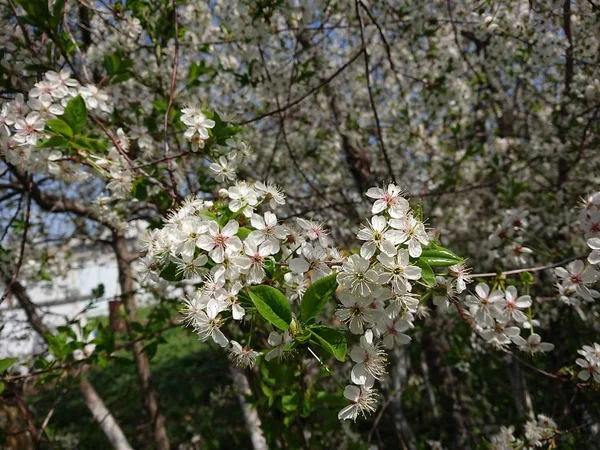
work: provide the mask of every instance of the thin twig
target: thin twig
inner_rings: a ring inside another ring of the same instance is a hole
[[[135,166],[135,165],[129,156],[122,147],[118,140],[117,140],[103,123],[96,117],[92,117],[93,121],[98,125],[115,146],[120,155],[125,159],[131,169],[140,173],[144,176],[151,182],[155,184],[165,190],[168,195],[175,201],[177,201],[181,199],[179,195],[163,183],[151,176],[140,168]]]
[[[364,33],[364,26],[359,5],[361,1],[357,0],[355,3],[356,12],[360,25],[360,35],[362,47],[364,54],[365,75],[366,79],[368,94],[376,125],[378,142],[386,164],[390,178],[396,185],[396,181],[389,156],[384,141],[380,121],[375,102],[372,90],[370,78],[369,57],[366,45]]]
[[[0,304],[2,304],[4,300],[10,291],[12,287],[16,281],[20,271],[23,262],[25,251],[25,247],[30,223],[31,207],[31,203],[32,199],[31,192],[33,185],[33,178],[32,174],[29,178],[28,187],[26,208],[24,228],[19,251],[19,256],[15,270],[0,299]]]
[[[476,273],[469,276],[472,278],[487,278],[505,276],[513,275],[522,273],[527,272],[535,272],[542,271],[558,267],[573,261],[583,259],[587,256],[577,256],[565,259],[558,262],[544,265],[540,266],[517,269],[501,272]]]
[[[65,395],[68,391],[68,387],[63,389],[61,393],[56,399],[53,403],[44,420],[42,423],[37,436],[37,441],[39,442],[48,424],[54,413],[56,408]]]
[[[307,347],[309,351],[321,365],[337,383],[341,388],[345,388],[344,387],[343,385],[331,371],[328,367],[314,352],[310,347]]]
[[[257,116],[251,119],[240,122],[239,125],[244,125],[256,122],[273,115],[281,113],[298,104],[329,83],[340,74],[354,62],[358,59],[360,55],[365,51],[362,48],[358,53],[353,56],[350,60],[343,65],[331,75],[325,79],[315,87],[310,90],[298,98],[281,107],[263,114]]]
[[[168,120],[174,97],[175,85],[179,62],[179,41],[178,37],[179,31],[179,21],[177,11],[177,5],[176,0],[173,0],[175,36],[175,47],[174,64],[170,83],[169,94],[169,98],[164,117],[164,140],[165,154],[167,165],[167,171],[168,171],[172,187],[176,195],[177,192],[177,186],[173,171],[171,158],[169,158],[170,147],[168,141]]]

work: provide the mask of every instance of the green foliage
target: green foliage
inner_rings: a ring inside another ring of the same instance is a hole
[[[160,273],[160,277],[168,281],[182,281],[182,274],[178,271],[177,267],[173,262],[169,262],[162,270]]]
[[[5,358],[0,360],[0,373],[2,373],[6,371],[12,365],[16,362],[17,362],[17,358]]]
[[[107,54],[104,56],[103,65],[107,73],[107,82],[111,84],[116,84],[127,80],[133,77],[133,73],[131,69],[133,65],[133,61],[120,50],[118,50],[111,54]]]
[[[263,318],[276,327],[283,331],[288,331],[292,318],[292,314],[289,303],[284,295],[278,290],[272,287],[263,285],[251,287],[248,290],[250,297],[257,310]]]
[[[320,325],[309,327],[309,330],[314,339],[313,341],[324,349],[338,360],[344,362],[347,350],[347,344],[343,333],[337,329]]]
[[[421,275],[423,280],[427,285],[429,287],[433,287],[437,284],[435,278],[435,274],[432,269],[432,268],[427,262],[422,259],[418,259],[414,264],[421,268]]]
[[[146,201],[148,198],[148,189],[149,183],[146,177],[138,177],[134,182],[132,188],[132,195],[137,199],[141,201]]]
[[[196,336],[183,328],[177,327],[164,333],[165,343],[159,345],[151,361],[154,387],[160,399],[161,408],[168,420],[166,424],[171,444],[175,448],[190,442],[194,435],[200,434],[202,438],[202,448],[208,450],[218,450],[232,446],[239,449],[251,448],[251,443],[244,425],[243,415],[228,372],[228,360],[222,351],[198,340]],[[145,414],[141,413],[140,400],[143,394],[129,350],[119,350],[117,358],[109,358],[105,367],[93,366],[90,371],[89,378],[101,397],[118,419],[119,423],[133,448],[140,449],[153,448],[154,440]],[[71,434],[78,439],[77,450],[91,450],[112,448],[101,428],[89,412],[75,384],[62,398],[61,392],[68,380],[64,379],[53,389],[36,390],[34,396],[26,400],[37,411],[49,411],[60,396],[60,401],[48,426],[49,432],[64,435]],[[34,416],[38,428],[45,415],[41,413],[41,417]],[[141,317],[150,312],[145,309],[139,309]]]
[[[463,259],[458,256],[446,248],[433,245],[431,245],[430,248],[423,249],[421,256],[420,255],[419,260],[425,263],[431,267],[448,267],[463,262]]]
[[[74,134],[73,130],[68,123],[61,119],[55,118],[57,119],[50,119],[46,121],[46,125],[49,130],[60,134],[67,137],[72,138]]]
[[[88,118],[87,115],[87,109],[84,101],[82,97],[79,95],[69,101],[64,111],[63,118],[72,130],[73,134],[78,134],[83,131],[87,123]]]
[[[218,73],[215,68],[210,66],[205,63],[202,59],[200,62],[193,62],[190,66],[188,77],[188,86],[192,87],[199,86],[205,83],[209,83],[211,81],[216,77]],[[200,79],[205,75],[211,75],[204,80]]]
[[[318,280],[307,289],[302,299],[300,317],[303,323],[306,323],[315,318],[332,297],[338,285],[335,274],[333,274]]]

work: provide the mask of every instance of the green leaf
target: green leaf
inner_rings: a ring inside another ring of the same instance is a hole
[[[103,140],[80,135],[80,136],[75,137],[73,141],[69,143],[70,147],[80,149],[86,150],[94,152],[107,150],[108,146],[105,140]]]
[[[266,383],[261,382],[260,385],[263,394],[269,398],[274,397],[275,394],[274,393],[272,389],[265,384]]]
[[[104,296],[105,290],[104,284],[100,283],[101,284],[98,284],[96,288],[92,289],[92,296],[97,299],[98,299]]]
[[[52,11],[52,16],[50,19],[50,25],[53,30],[58,30],[59,26],[63,19],[63,11],[65,0],[56,0],[53,6]]]
[[[435,274],[432,269],[430,265],[422,259],[420,259],[414,264],[421,268],[421,275],[423,280],[428,286],[433,287],[437,284],[435,278]]]
[[[298,392],[294,392],[294,393],[282,396],[282,410],[285,412],[293,412],[297,410],[299,406],[300,402],[300,397]]]
[[[278,290],[269,286],[256,286],[248,289],[250,297],[261,316],[276,327],[283,331],[287,331],[292,320],[292,315],[289,303],[284,295]]]
[[[65,147],[69,142],[65,137],[56,135],[49,138],[50,139],[38,140],[36,147],[38,148],[44,148],[61,147]]]
[[[137,199],[141,201],[146,201],[148,197],[148,192],[147,187],[148,183],[146,179],[141,177],[134,181],[132,188],[132,195]]]
[[[158,345],[157,342],[150,342],[145,348],[145,352],[149,360],[152,360],[153,358],[156,354],[158,349]]]
[[[300,317],[302,322],[305,323],[317,316],[323,308],[332,297],[338,285],[335,274],[333,274],[318,280],[309,287],[303,297],[301,306]]]
[[[434,246],[428,249],[423,249],[422,253],[419,259],[427,264],[432,267],[446,267],[461,263],[464,260],[449,250],[442,247]]]
[[[80,133],[85,127],[87,123],[87,109],[84,101],[82,97],[79,95],[69,101],[65,109],[63,116],[64,119],[69,125],[72,129],[74,134]]]
[[[463,261],[461,260],[452,260],[444,258],[433,257],[421,256],[419,259],[431,267],[447,267],[452,266]]]
[[[252,231],[252,230],[246,227],[239,227],[237,234],[237,236],[241,238],[241,239],[245,239]]]
[[[178,271],[177,267],[174,263],[170,262],[162,269],[160,273],[160,277],[168,281],[182,281],[182,274]]]
[[[9,367],[17,361],[17,358],[6,358],[0,360],[0,373],[2,373],[6,371]]]
[[[73,131],[71,127],[64,121],[60,119],[50,119],[46,121],[46,126],[50,128],[53,131],[68,137],[73,137]]]
[[[130,325],[131,328],[134,332],[142,334],[144,331],[144,326],[139,322],[131,322]]]
[[[523,283],[528,284],[532,284],[535,282],[535,278],[533,276],[530,272],[523,272],[520,274],[520,278]]]
[[[338,360],[342,362],[345,360],[347,345],[344,335],[341,331],[326,326],[318,325],[319,326],[314,326],[309,329],[314,338],[314,341]]]
[[[5,384],[2,382],[0,382],[0,395],[4,390],[5,388]]]

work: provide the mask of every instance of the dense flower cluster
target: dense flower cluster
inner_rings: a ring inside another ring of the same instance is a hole
[[[475,289],[475,295],[466,295],[465,304],[469,310],[475,329],[484,340],[497,348],[504,348],[512,343],[516,344],[521,350],[532,353],[551,351],[554,347],[553,344],[542,342],[538,334],[531,332],[527,339],[520,336],[521,329],[531,329],[539,323],[531,317],[532,298],[528,295],[519,296],[516,286],[508,286],[505,291],[497,290],[490,291],[489,285],[480,282]]]
[[[332,240],[323,224],[302,218],[291,224],[279,224],[275,209],[286,202],[283,194],[275,185],[237,181],[232,186],[219,191],[220,201],[214,203],[192,196],[166,219],[164,227],[151,232],[147,240],[148,254],[146,264],[150,276],[156,279],[171,267],[182,279],[196,279],[200,287],[193,295],[185,300],[184,321],[193,327],[203,341],[210,338],[223,347],[229,347],[230,341],[221,330],[228,321],[244,321],[247,313],[242,305],[246,287],[260,284],[272,277],[275,266],[282,271],[280,286],[286,293],[289,301],[301,300],[306,287],[335,272],[342,289],[337,293],[340,303],[334,317],[347,325],[350,332],[360,336],[359,343],[350,350],[350,357],[354,364],[351,373],[352,385],[347,386],[344,395],[353,402],[339,413],[339,419],[354,419],[373,410],[377,394],[372,385],[386,373],[387,356],[385,349],[408,343],[411,337],[403,333],[412,328],[420,299],[412,290],[423,274],[417,260],[431,240],[423,224],[414,214],[397,186],[390,184],[385,189],[371,188],[366,195],[375,200],[372,209],[374,215],[356,235],[362,243],[359,253],[344,257],[332,244]],[[279,333],[273,330],[267,339],[271,348],[265,355],[266,360],[282,356],[293,337],[293,332]],[[468,279],[464,267],[455,264],[448,280],[438,276],[453,294],[462,292]],[[242,366],[251,366],[259,353],[248,347],[244,348],[236,341],[231,341],[231,353]],[[506,319],[517,313],[510,310]]]
[[[61,172],[57,162],[64,156],[60,150],[42,149],[36,149],[39,140],[48,136],[44,131],[48,120],[62,116],[69,100],[79,95],[83,98],[88,109],[99,113],[112,111],[112,107],[108,100],[108,95],[94,85],[81,86],[78,81],[71,77],[71,72],[67,69],[62,69],[59,73],[52,71],[46,73],[43,80],[36,83],[34,87],[29,91],[27,98],[21,94],[17,94],[13,100],[2,104],[0,111],[0,148],[8,161],[16,166],[51,174],[56,176]]]
[[[542,414],[538,414],[536,419],[528,420],[524,427],[524,435],[522,440],[514,436],[515,426],[505,427],[501,427],[501,431],[492,437],[490,441],[493,450],[513,450],[517,449],[532,450],[543,446],[544,442],[548,441],[557,434],[557,424],[549,417]]]
[[[585,345],[577,352],[584,358],[576,358],[576,364],[581,367],[577,375],[579,379],[586,381],[592,379],[595,383],[600,383],[600,343],[595,343],[592,345]]]

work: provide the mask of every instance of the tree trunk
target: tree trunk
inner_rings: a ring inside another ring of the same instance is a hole
[[[268,450],[268,446],[261,428],[261,421],[256,409],[253,408],[246,400],[245,396],[251,395],[251,392],[248,381],[245,375],[242,371],[232,364],[230,364],[229,370],[238,393],[238,397],[243,413],[247,429],[250,435],[254,450]]]
[[[92,385],[85,379],[79,383],[79,390],[84,398],[87,406],[109,440],[114,448],[120,450],[132,450],[125,436],[112,415],[96,392]]]
[[[132,349],[137,371],[138,377],[142,387],[143,397],[143,401],[147,411],[150,416],[155,443],[158,450],[169,450],[169,441],[165,425],[165,420],[160,410],[156,393],[153,386],[149,361],[144,351],[144,346],[143,342],[138,340],[133,342]],[[120,234],[114,233],[113,238],[113,247],[117,261],[121,298],[127,314],[128,322],[128,328],[132,322],[137,322],[137,314],[134,278],[131,263],[132,259],[126,245],[126,240],[124,236]]]
[[[122,430],[89,381],[84,379],[79,385],[79,389],[84,398],[86,404],[95,419],[115,449],[120,450],[133,450]],[[16,297],[27,316],[29,322],[35,331],[46,340],[46,335],[51,332],[42,321],[36,310],[35,304],[31,300],[24,287],[17,280],[11,285],[11,291]]]

